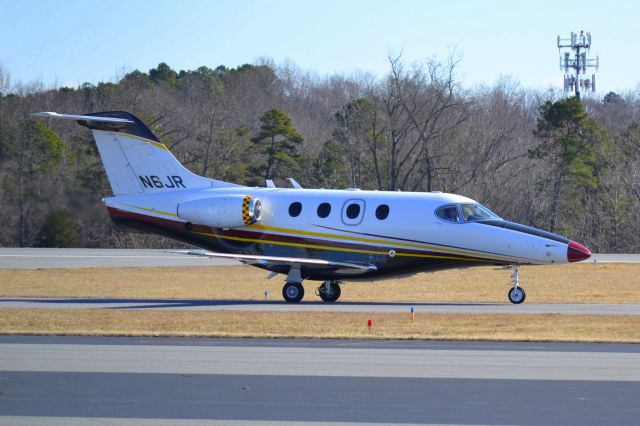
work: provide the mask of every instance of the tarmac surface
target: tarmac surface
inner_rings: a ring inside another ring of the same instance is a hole
[[[239,265],[236,261],[225,259],[213,259],[181,254],[171,253],[171,250],[134,249],[73,249],[51,248],[0,248],[0,269],[32,269],[94,267],[162,267]],[[640,263],[640,254],[595,254],[586,262],[617,263]]]
[[[119,309],[164,310],[248,311],[277,312],[362,312],[395,313],[409,312],[413,307],[416,313],[453,313],[476,314],[556,314],[579,315],[640,315],[640,305],[636,304],[532,304],[526,302],[520,305],[508,303],[395,303],[369,302],[347,302],[325,303],[317,301],[311,301],[294,304],[283,302],[276,296],[278,300],[268,301],[214,300],[146,299],[51,298],[0,298],[0,308],[94,309]]]
[[[340,340],[211,339],[0,336],[0,424],[105,424],[154,425],[173,424],[306,424],[314,423],[421,424],[568,425],[637,424],[640,413],[640,345],[462,342],[428,342]]]
[[[215,266],[240,265],[237,261],[226,259],[212,259],[190,255],[173,253],[169,250],[145,249],[78,249],[56,248],[0,248],[0,269],[40,269],[63,268],[98,267],[160,267]]]
[[[637,425],[640,414],[640,345],[531,343],[335,340],[140,338],[52,336],[0,336],[0,424],[15,425],[230,425],[349,424],[544,425]],[[413,306],[417,312],[616,314],[640,315],[640,305],[575,305],[419,303],[334,303],[306,302],[289,305],[279,300],[243,301],[116,299],[47,299],[0,298],[0,307],[131,309],[290,310],[406,312]],[[0,249],[0,268],[23,268],[228,265],[237,263],[174,254],[164,250]],[[596,255],[596,262],[640,262],[639,255]]]

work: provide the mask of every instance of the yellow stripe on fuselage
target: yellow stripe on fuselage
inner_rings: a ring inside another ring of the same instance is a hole
[[[324,238],[332,238],[340,240],[379,244],[383,244],[390,245],[394,247],[401,247],[428,250],[435,250],[447,253],[464,255],[468,255],[480,257],[485,257],[486,255],[470,251],[451,249],[434,246],[401,242],[390,240],[384,240],[360,237],[346,236],[337,234],[333,234],[299,230],[254,224],[249,227],[269,231],[287,233],[298,235],[303,235]],[[496,255],[497,258],[502,258],[501,260],[509,261],[509,259],[500,255]],[[486,258],[489,260],[496,260],[492,258]]]
[[[352,249],[339,247],[315,245],[298,243],[293,243],[261,239],[255,239],[240,237],[235,237],[212,234],[212,233],[195,232],[196,234],[229,240],[247,242],[295,247],[316,249],[334,251],[370,254],[375,254],[388,256],[388,251],[381,251],[358,249]],[[396,256],[410,257],[427,258],[447,259],[452,260],[458,260],[474,262],[484,262],[484,260],[450,256],[444,256],[425,254],[396,253]],[[488,262],[496,259],[487,259]]]
[[[452,249],[436,246],[370,238],[350,236],[335,234],[301,230],[278,227],[257,224],[253,224],[246,227],[250,229],[277,232],[285,234],[284,236],[292,236],[301,235],[322,238],[328,238],[335,239],[341,242],[356,242],[372,244],[383,244],[391,246],[393,248],[401,247],[405,248],[436,251],[445,253],[442,255],[397,253],[398,256],[420,257],[459,260],[466,260],[475,262],[494,261],[513,262],[513,260],[505,256],[497,255],[490,257],[485,254],[466,250]],[[373,254],[382,254],[387,255],[388,251],[375,251],[356,249],[338,248],[330,246],[313,245],[297,243],[286,243],[272,240],[252,239],[237,237],[222,236],[209,233],[198,233],[198,234],[220,238],[248,242],[256,242],[298,247],[349,252]],[[165,212],[132,205],[127,205],[140,210],[172,217],[179,217],[174,213]],[[472,256],[482,258],[483,260],[470,259],[454,255]]]
[[[140,210],[163,215],[177,218],[179,216],[175,213],[172,213],[160,211],[159,210],[151,209],[133,205],[125,204],[126,206],[134,208]]]
[[[271,240],[218,235],[210,233],[198,232],[193,232],[200,235],[237,241],[258,243],[305,248],[368,254],[388,255],[388,251],[376,250],[352,249],[339,247],[309,244],[284,242]],[[327,234],[308,231],[287,230],[284,228],[272,227],[261,225],[254,225],[250,228],[255,228],[280,232],[289,232],[293,234],[297,234],[320,237],[327,237],[362,242],[373,242],[409,246],[415,248],[425,248],[430,246],[423,246],[412,244],[397,244],[391,241],[379,240],[365,238],[351,237],[344,237],[333,234]],[[461,257],[441,255],[423,254],[396,253],[396,256],[427,258],[434,258],[454,260],[462,260],[474,262],[483,262],[483,260],[477,259],[470,259]],[[177,214],[127,204],[127,206],[152,213],[173,217],[178,217]],[[501,259],[486,258],[487,262]]]

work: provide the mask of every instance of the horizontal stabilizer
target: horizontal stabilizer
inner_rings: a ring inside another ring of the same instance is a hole
[[[374,271],[378,268],[374,265],[332,261],[321,259],[300,258],[269,256],[236,254],[218,253],[198,249],[194,250],[180,250],[172,251],[172,253],[176,253],[192,255],[215,258],[224,258],[233,259],[246,264],[270,266],[295,265],[310,266],[314,266],[350,269],[362,273],[369,271]]]
[[[42,117],[47,118],[56,118],[61,119],[89,121],[95,122],[120,123],[134,123],[134,121],[126,119],[121,118],[107,117],[94,116],[88,115],[66,114],[61,114],[54,112],[39,112],[30,114],[32,116]]]

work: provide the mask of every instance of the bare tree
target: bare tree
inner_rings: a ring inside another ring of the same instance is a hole
[[[346,154],[350,172],[350,186],[355,187],[374,187],[378,189],[384,189],[384,179],[385,148],[386,142],[383,135],[382,121],[376,105],[363,98],[358,98],[343,106],[335,115],[337,126],[333,135]]]
[[[451,56],[445,65],[433,59],[423,65],[415,64],[407,70],[401,61],[401,55],[394,57],[389,56],[391,71],[388,77],[386,103],[393,133],[390,146],[389,182],[391,188],[433,190],[436,177],[443,167],[443,157],[452,154],[438,147],[437,142],[441,141],[468,118],[465,100],[457,93],[460,88],[455,76],[455,69],[459,62]]]

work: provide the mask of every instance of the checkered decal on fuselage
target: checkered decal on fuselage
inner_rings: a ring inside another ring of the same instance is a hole
[[[244,198],[242,206],[242,215],[245,225],[251,225],[255,222],[254,221],[249,212],[249,206],[251,198],[252,197],[248,195],[244,197]]]

